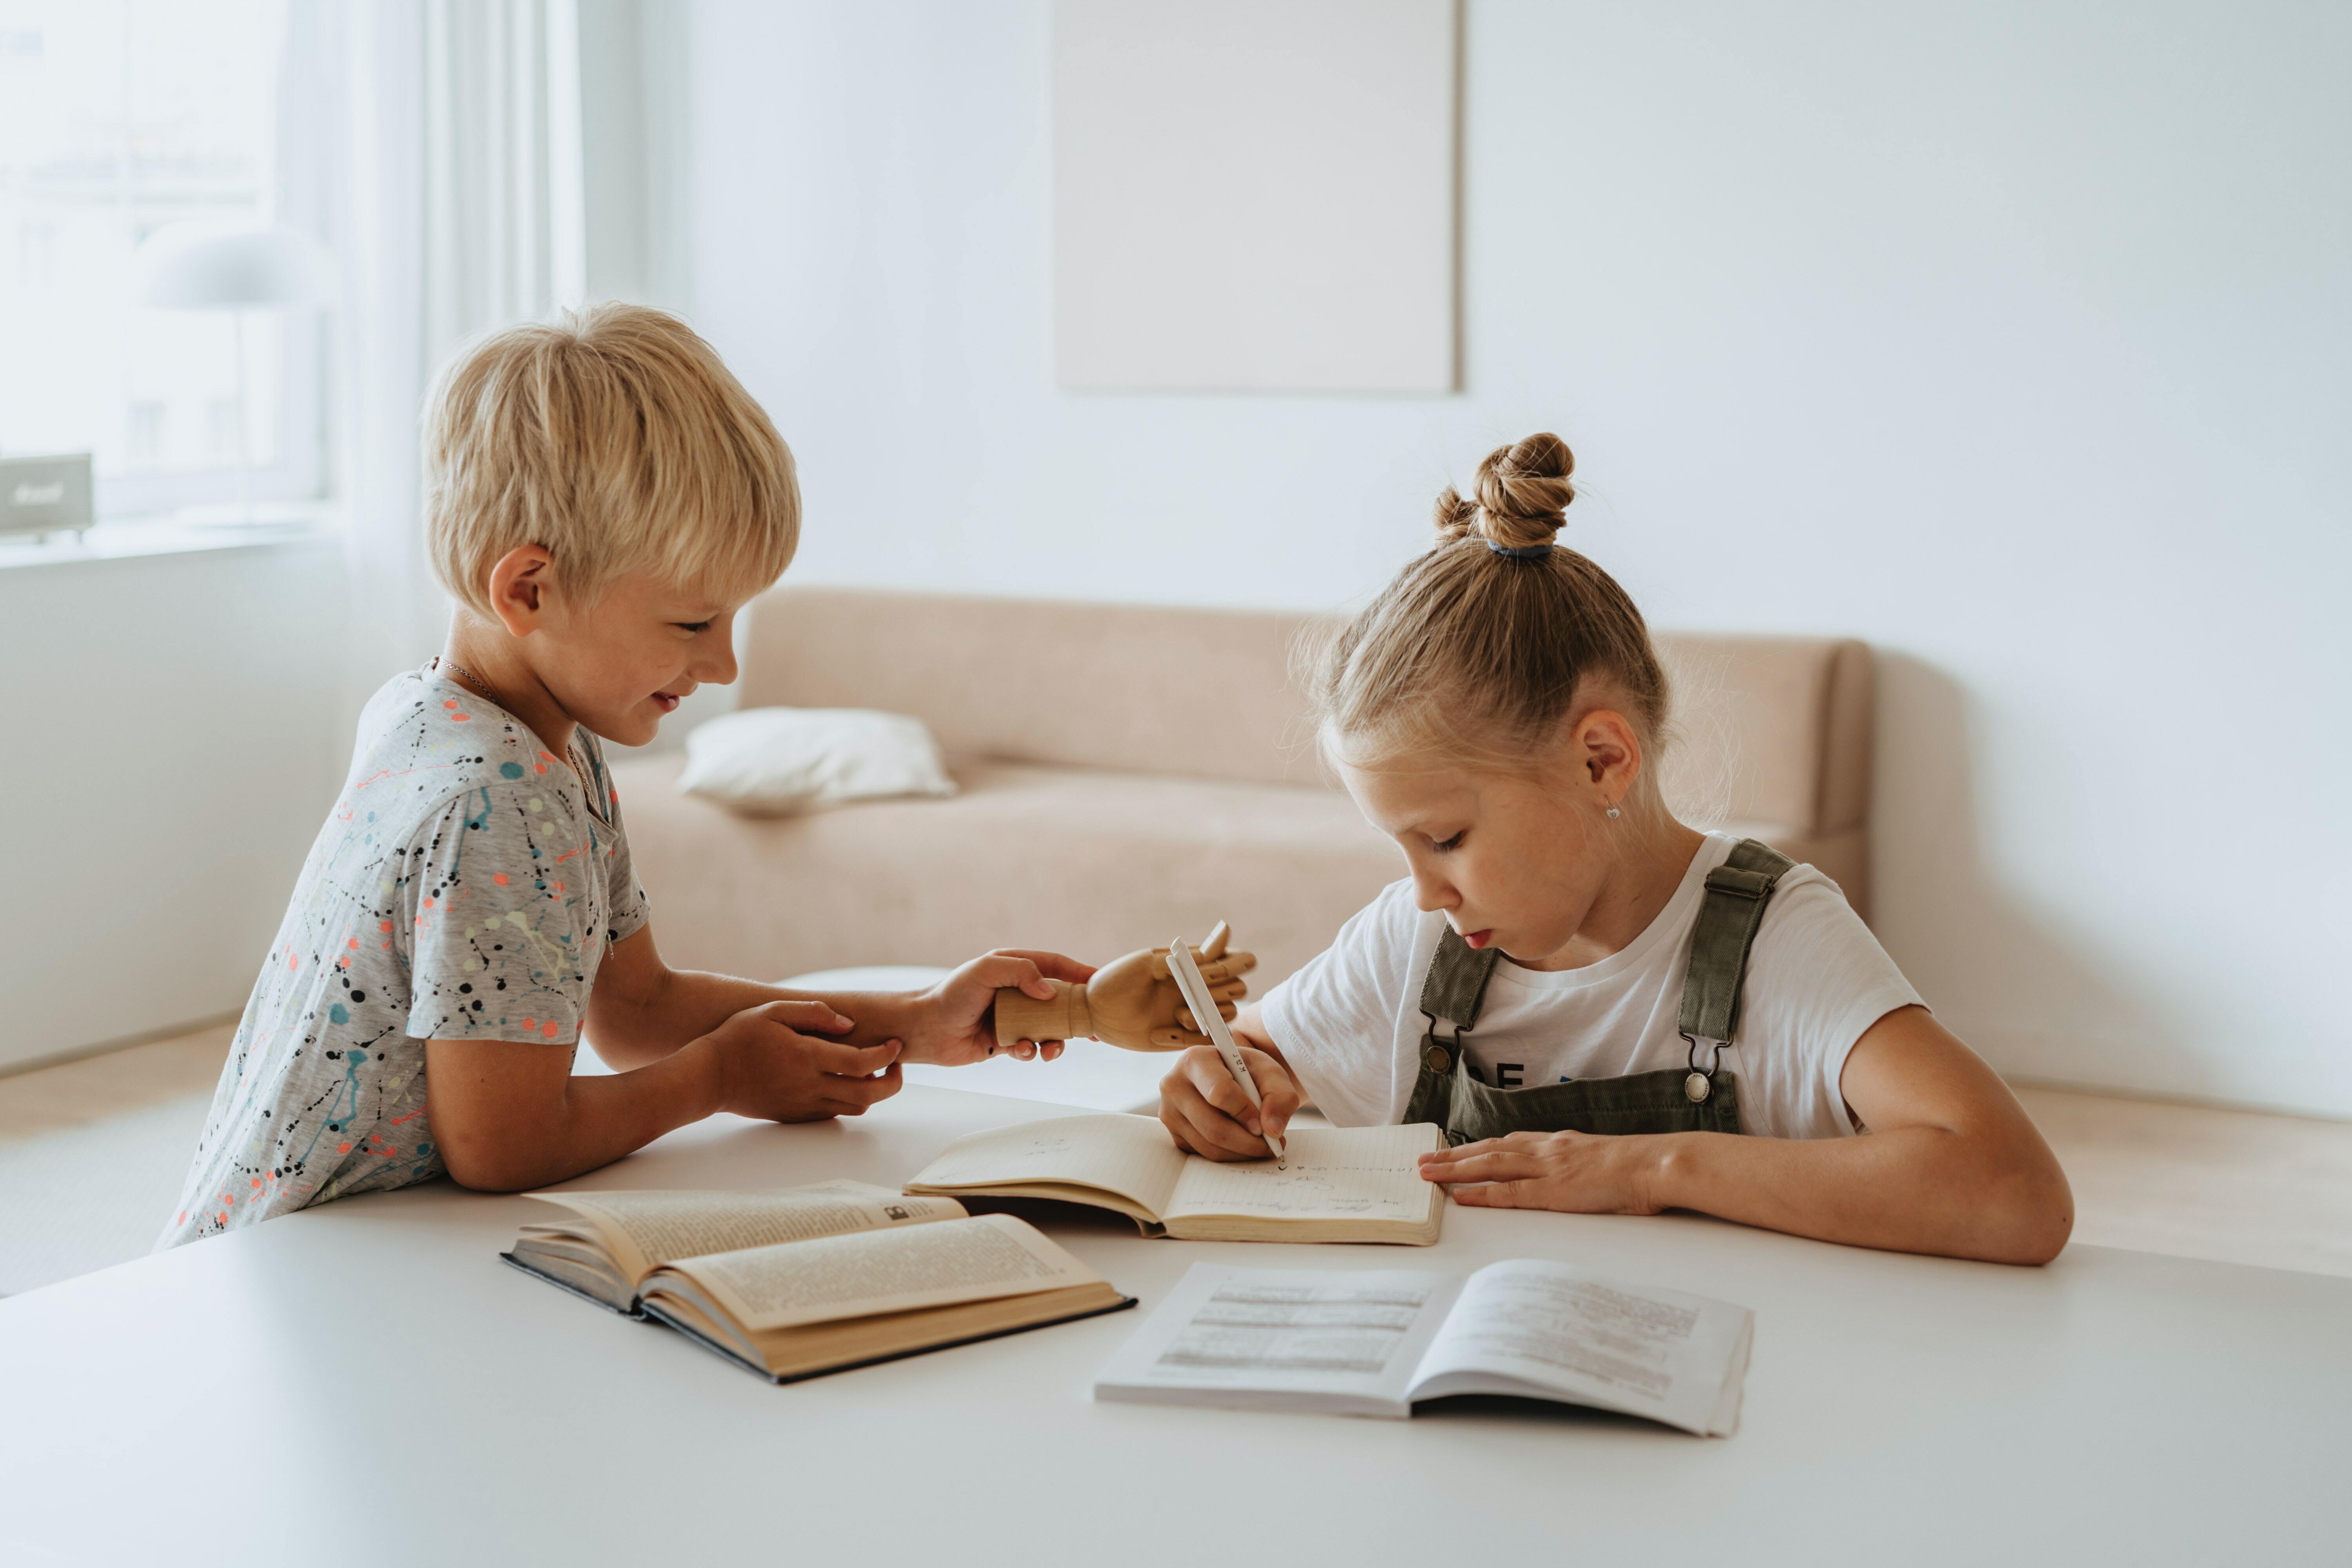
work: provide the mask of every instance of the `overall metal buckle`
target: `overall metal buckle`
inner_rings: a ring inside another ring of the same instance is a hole
[[[1427,1024],[1424,1037],[1429,1042],[1423,1052],[1422,1064],[1428,1070],[1442,1075],[1451,1073],[1461,1055],[1460,1035],[1463,1031],[1449,1019],[1445,1019],[1424,1011],[1423,1016]],[[1452,1026],[1453,1034],[1443,1038],[1437,1034],[1440,1024]]]
[[[1716,1074],[1719,1069],[1719,1056],[1727,1042],[1719,1040],[1702,1041],[1687,1033],[1682,1033],[1689,1047],[1686,1061],[1690,1070],[1683,1087],[1686,1099],[1695,1105],[1706,1103],[1711,1096]],[[1708,1049],[1708,1065],[1702,1070],[1697,1059],[1702,1044]]]

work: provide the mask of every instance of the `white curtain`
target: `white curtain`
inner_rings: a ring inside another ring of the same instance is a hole
[[[579,21],[576,0],[426,0],[422,15],[425,287],[423,328],[429,358],[436,360],[482,331],[545,316],[556,304],[578,302],[585,294],[584,195],[580,102]]]
[[[440,365],[470,338],[583,299],[586,286],[577,0],[341,0],[341,4],[290,6],[287,122],[323,128],[318,137],[288,142],[286,180],[344,266],[343,300],[332,329],[329,374],[336,418],[334,486],[346,513],[353,688],[362,693],[438,647],[446,629],[446,602],[424,563],[419,527],[418,421],[425,392]]]

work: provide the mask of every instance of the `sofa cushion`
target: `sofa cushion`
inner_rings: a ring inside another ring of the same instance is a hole
[[[1811,839],[1864,826],[1869,805],[1874,694],[1873,664],[1867,645],[1849,639],[1660,632],[1654,638],[1673,694],[1670,743],[1660,774],[1666,796],[1685,820],[1704,826],[1746,823],[1780,825]]]
[[[862,799],[909,796],[945,797],[956,793],[936,742],[919,720],[876,710],[763,707],[720,715],[695,728],[687,740],[687,763],[677,787],[753,816],[783,816]]]

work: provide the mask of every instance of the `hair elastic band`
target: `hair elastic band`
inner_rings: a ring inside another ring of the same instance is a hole
[[[1487,540],[1486,543],[1487,548],[1496,554],[1518,560],[1537,560],[1546,558],[1555,547],[1549,543],[1517,547],[1507,546]]]

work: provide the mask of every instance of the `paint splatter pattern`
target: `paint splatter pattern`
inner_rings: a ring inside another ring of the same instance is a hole
[[[569,759],[551,754],[522,722],[427,668],[394,678],[365,707],[349,780],[310,851],[288,912],[241,1021],[181,1199],[157,1244],[165,1247],[345,1195],[427,1181],[445,1170],[425,1116],[425,1040],[432,1038],[538,1039],[573,1045],[603,953],[646,923],[646,901],[631,866],[616,795],[594,737],[578,731]]]

